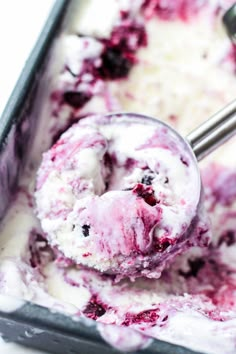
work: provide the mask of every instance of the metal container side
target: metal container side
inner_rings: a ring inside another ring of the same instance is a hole
[[[25,65],[13,91],[0,118],[0,193],[1,197],[0,210],[0,219],[2,218],[7,208],[12,195],[15,189],[19,175],[24,165],[30,145],[36,131],[36,117],[32,112],[34,105],[34,98],[38,89],[39,79],[47,60],[47,56],[52,42],[58,30],[59,25],[62,21],[66,7],[70,1],[62,0],[57,0],[54,5],[35,46],[30,55]]]

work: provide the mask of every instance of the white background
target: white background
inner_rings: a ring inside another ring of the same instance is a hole
[[[56,0],[0,0],[0,114],[1,114],[9,97],[12,90],[28,56],[34,45],[46,20],[51,8],[55,1]]]

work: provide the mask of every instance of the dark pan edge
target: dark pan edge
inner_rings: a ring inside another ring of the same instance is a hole
[[[26,302],[22,307],[11,313],[0,312],[0,330],[3,334],[4,339],[8,341],[13,341],[28,346],[34,347],[38,349],[49,350],[56,354],[63,354],[69,347],[80,349],[82,342],[88,347],[88,353],[104,354],[108,353],[112,354],[121,353],[117,349],[110,347],[102,338],[96,328],[96,322],[91,320],[85,320],[81,319],[75,320],[69,316],[56,312],[50,310],[41,306]],[[158,340],[154,340],[146,349],[135,351],[136,354],[202,354],[199,352],[193,351],[184,347]],[[37,336],[37,329],[42,345],[35,343],[35,339]],[[50,336],[50,342],[45,345],[45,341],[48,342],[48,336]],[[32,338],[28,335],[31,330]],[[84,350],[80,354],[85,354]],[[83,322],[89,322],[87,325]],[[3,329],[2,322],[5,326]]]

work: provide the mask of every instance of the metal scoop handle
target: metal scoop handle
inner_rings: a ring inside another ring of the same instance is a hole
[[[197,128],[190,133],[186,138],[193,150],[198,161],[202,159],[233,136],[236,132],[236,100],[235,100],[229,104],[209,118],[209,119]]]

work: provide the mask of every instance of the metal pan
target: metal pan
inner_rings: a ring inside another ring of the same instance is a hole
[[[60,29],[70,0],[57,0],[52,10],[40,36],[31,54],[0,119],[0,193],[1,197],[0,210],[0,219],[6,211],[17,184],[18,177],[22,170],[33,138],[37,132],[36,115],[32,114],[34,106],[34,98],[38,89],[40,77],[44,70],[53,40]],[[0,311],[0,331],[5,341],[16,342],[26,346],[32,347],[57,354],[113,354],[121,352],[111,347],[101,336],[96,327],[96,323],[91,320],[77,320],[65,315],[34,304],[25,302],[22,306],[11,312]],[[153,340],[147,348],[136,352],[146,354],[190,354],[195,352],[183,347],[157,340]]]

